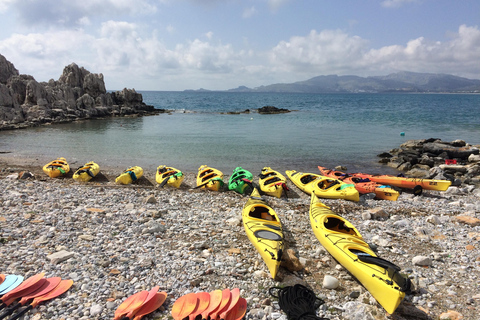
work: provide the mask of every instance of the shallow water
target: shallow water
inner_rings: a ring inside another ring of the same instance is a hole
[[[14,156],[37,158],[44,161],[61,156],[78,166],[88,161],[95,161],[104,166],[124,167],[138,165],[153,172],[158,165],[166,164],[184,171],[196,171],[200,165],[207,164],[230,174],[235,167],[241,166],[255,174],[265,165],[281,171],[289,169],[317,172],[317,165],[328,166],[345,165],[350,172],[359,171],[391,174],[392,170],[377,163],[377,154],[391,149],[410,139],[439,138],[445,141],[461,139],[473,144],[480,144],[480,95],[429,94],[320,94],[181,92],[142,92],[145,103],[176,112],[140,118],[115,118],[53,125],[22,130],[0,132],[0,151],[10,151]],[[266,105],[271,105],[296,111],[284,114],[262,115],[256,113],[244,114],[222,114],[222,112],[253,110]]]

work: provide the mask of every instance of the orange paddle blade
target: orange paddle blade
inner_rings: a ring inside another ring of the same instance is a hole
[[[233,309],[227,314],[227,316],[226,320],[241,320],[244,316],[246,312],[247,308],[247,303],[246,299],[240,297],[237,303]]]
[[[2,281],[4,281],[6,276],[4,274],[0,274],[0,284],[4,282]]]
[[[227,288],[222,291],[222,300],[220,304],[219,308],[210,314],[210,318],[211,320],[215,320],[220,313],[223,312],[224,308],[227,306],[230,301],[232,295],[230,290]]]
[[[121,318],[126,315],[129,319],[138,309],[140,309],[143,304],[148,296],[149,292],[150,291],[144,290],[130,296],[133,297],[125,306],[126,307],[119,311],[120,307],[119,307],[115,313],[115,320],[121,319]],[[124,304],[122,303],[121,307]],[[126,302],[128,299],[124,301]]]
[[[193,320],[204,311],[207,309],[210,302],[210,294],[207,292],[200,292],[196,294],[198,299],[198,302],[196,307],[189,316],[189,320]]]
[[[221,320],[225,320],[227,314],[230,310],[234,308],[236,304],[237,304],[240,297],[240,292],[239,288],[233,288],[235,289],[231,290],[231,298],[229,302],[224,308],[219,315],[219,316]]]
[[[32,308],[35,308],[40,302],[49,300],[61,295],[62,294],[69,290],[70,288],[73,284],[73,280],[62,280],[53,290],[41,296],[34,298],[32,303],[31,304]]]
[[[140,308],[136,314],[133,320],[140,320],[143,316],[151,313],[159,308],[165,302],[167,295],[167,293],[163,292],[157,292],[153,298],[151,299]]]
[[[58,286],[58,285],[61,281],[61,277],[52,277],[46,279],[42,286],[35,291],[28,295],[22,297],[20,301],[18,302],[22,305],[26,304],[28,300],[41,296],[48,293]]]
[[[198,302],[198,299],[196,293],[189,293],[177,299],[173,305],[171,313],[175,320],[180,320],[188,316],[195,309]]]
[[[156,286],[150,290],[147,295],[144,301],[140,304],[139,305],[140,301],[138,297],[137,300],[137,304],[133,303],[129,306],[128,310],[129,312],[124,317],[131,318],[146,304],[152,299],[154,298],[159,289],[159,286]]]
[[[201,315],[202,315],[202,320],[206,320],[210,314],[211,313],[218,309],[222,299],[222,291],[220,290],[215,290],[209,293],[211,298],[210,299],[208,307]]]
[[[141,292],[137,292],[137,293],[130,296],[119,305],[116,310],[114,314],[114,319],[118,319],[121,318],[122,315],[126,314],[127,311],[125,311],[131,303],[135,300],[137,295],[141,294]]]
[[[17,293],[33,285],[39,281],[44,277],[45,273],[40,273],[31,277],[24,281],[17,287],[9,292],[3,296],[1,300],[4,301],[8,300]]]

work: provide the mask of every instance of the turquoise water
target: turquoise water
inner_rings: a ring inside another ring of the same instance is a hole
[[[349,171],[383,172],[388,173],[393,170],[379,164],[376,155],[399,146],[403,142],[410,139],[439,138],[445,141],[461,139],[473,144],[480,144],[480,95],[429,94],[304,94],[258,93],[182,92],[142,92],[145,103],[175,111],[171,113],[139,118],[117,118],[76,122],[15,131],[0,131],[0,151],[10,151],[14,156],[33,157],[42,160],[64,156],[71,162],[79,165],[92,160],[102,165],[123,167],[139,165],[153,172],[158,165],[166,164],[185,171],[196,171],[200,165],[207,164],[230,174],[235,167],[240,166],[255,173],[266,165],[278,170],[292,169],[317,172],[317,165],[327,166],[346,165]],[[221,112],[255,109],[269,105],[296,111],[287,114],[261,115],[255,113],[230,115]]]

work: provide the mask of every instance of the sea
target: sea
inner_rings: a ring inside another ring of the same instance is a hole
[[[0,152],[11,156],[47,162],[58,157],[65,157],[73,168],[89,161],[94,161],[105,167],[125,168],[138,165],[143,167],[145,171],[154,173],[157,166],[164,165],[172,166],[185,172],[196,172],[199,166],[204,164],[218,169],[229,175],[237,166],[258,174],[265,165],[282,172],[293,169],[298,171],[318,173],[317,165],[333,168],[339,165],[346,167],[348,172],[386,173],[395,174],[396,170],[380,163],[377,155],[398,147],[404,142],[411,139],[437,138],[446,141],[461,139],[471,144],[480,144],[480,94],[372,94],[366,93],[348,94],[187,92],[140,91],[146,104],[172,111],[158,115],[133,118],[129,117],[88,120],[9,131],[0,131]],[[256,113],[256,109],[265,106],[289,109],[289,113],[265,115]]]

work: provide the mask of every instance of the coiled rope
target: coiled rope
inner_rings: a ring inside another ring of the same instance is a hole
[[[300,284],[296,284],[293,286],[288,286],[283,288],[277,287],[271,287],[269,290],[270,295],[278,299],[280,308],[285,312],[289,320],[327,320],[329,319],[316,316],[316,310],[325,302],[316,296],[313,291]],[[275,290],[277,290],[277,295],[273,294]]]

